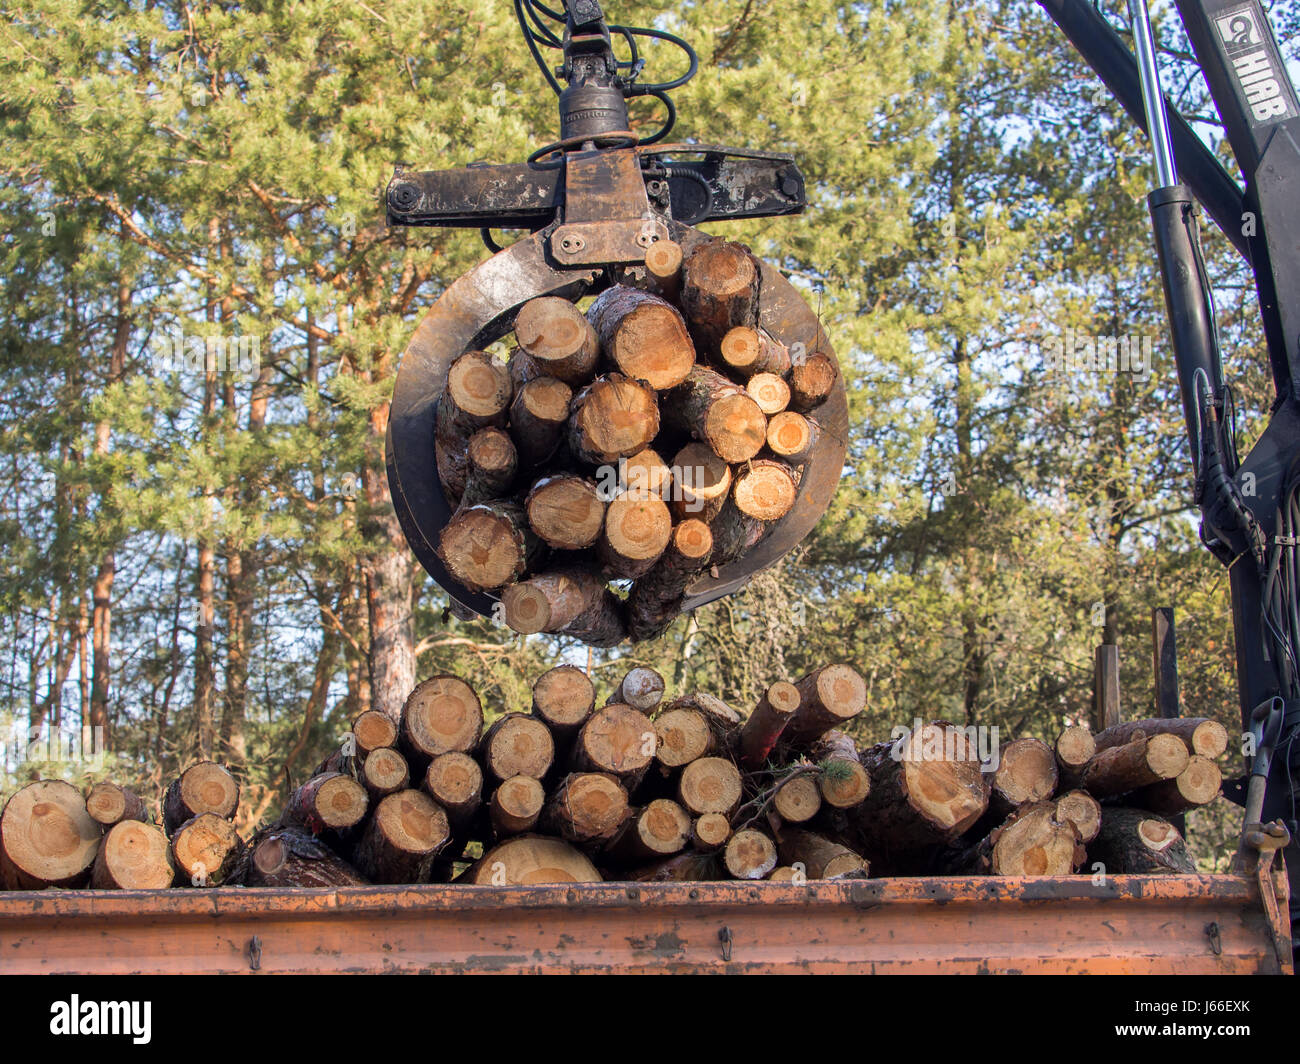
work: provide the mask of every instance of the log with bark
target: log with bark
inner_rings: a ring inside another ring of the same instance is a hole
[[[325,831],[344,832],[356,826],[365,818],[369,803],[366,788],[349,776],[339,773],[326,773],[313,777],[292,792],[282,814],[282,821],[287,824],[300,826],[315,836]]]
[[[755,401],[762,412],[770,418],[786,410],[791,400],[791,389],[782,377],[771,373],[758,373],[746,381],[745,390]]]
[[[731,467],[705,444],[696,442],[688,444],[676,453],[671,469],[672,479],[672,504],[675,515],[681,520],[692,518],[708,523],[717,517],[730,494],[733,480]]]
[[[297,828],[282,825],[262,831],[250,843],[244,885],[251,887],[292,888],[336,888],[368,885],[368,881],[321,840]]]
[[[782,411],[769,418],[767,438],[768,449],[779,458],[793,465],[800,465],[809,459],[820,435],[819,426],[814,419],[792,411]]]
[[[660,430],[660,406],[655,390],[640,381],[617,374],[610,374],[598,378],[577,393],[571,403],[567,437],[570,451],[580,461],[592,466],[616,466],[619,459],[634,456],[651,445]]]
[[[611,842],[619,833],[630,814],[627,790],[613,777],[602,773],[572,773],[564,778],[556,787],[546,803],[539,822],[540,829],[544,834],[560,837],[571,843],[585,847],[594,847]]]
[[[586,568],[568,567],[540,573],[504,589],[501,598],[505,621],[510,628],[521,634],[545,632],[572,636],[594,646],[605,647],[616,645],[626,637],[627,629],[624,606],[599,577]]]
[[[778,857],[776,845],[770,837],[755,828],[740,828],[727,840],[722,852],[722,862],[728,873],[735,879],[762,879],[776,867]]]
[[[743,513],[737,508],[732,498],[728,497],[716,518],[710,522],[710,529],[713,539],[713,549],[710,558],[711,570],[736,560],[744,555],[764,537],[771,527],[766,523]]]
[[[613,703],[596,710],[581,728],[576,738],[571,756],[571,764],[576,771],[607,773],[617,778],[630,793],[643,776],[654,757],[657,746],[657,733],[648,717],[628,705]]]
[[[809,750],[808,755],[822,770],[817,783],[823,801],[829,807],[842,810],[851,808],[861,803],[870,792],[870,776],[864,768],[856,745],[848,735],[836,729],[824,734]]]
[[[542,376],[521,384],[515,395],[509,411],[509,430],[514,441],[520,464],[525,468],[536,468],[549,460],[555,453],[564,438],[573,394],[570,386],[555,378]]]
[[[670,427],[687,433],[710,447],[717,456],[730,463],[744,462],[755,457],[766,443],[767,418],[748,392],[712,369],[697,365],[684,382],[667,394],[663,407],[664,423]]]
[[[499,839],[531,831],[537,824],[544,807],[546,796],[542,784],[535,777],[519,775],[504,780],[495,788],[487,805],[488,818],[493,836]]]
[[[695,247],[685,254],[682,269],[681,303],[698,345],[714,351],[729,331],[736,326],[757,327],[761,269],[759,263],[745,245],[720,239],[713,239]]]
[[[661,635],[676,617],[687,589],[707,567],[713,550],[713,537],[709,526],[701,520],[686,518],[674,527],[666,549],[652,568],[637,580],[630,591],[627,602],[628,632],[633,641],[641,641]]]
[[[364,787],[371,801],[377,801],[388,795],[407,788],[410,784],[410,775],[408,762],[400,752],[390,747],[382,747],[370,752],[365,758],[359,773],[359,780]]]
[[[633,811],[609,848],[609,856],[621,863],[635,865],[658,861],[682,851],[691,839],[692,823],[690,815],[675,801],[660,798],[651,801],[641,809]]]
[[[403,750],[414,767],[423,769],[432,758],[447,752],[469,752],[478,744],[483,724],[483,714],[480,700],[471,686],[456,676],[438,675],[423,681],[413,689],[402,710],[400,726],[400,740]]]
[[[789,724],[800,704],[800,695],[796,686],[788,681],[777,681],[769,686],[741,728],[739,734],[739,750],[741,765],[752,772],[761,769],[767,762],[771,753],[776,746],[785,728]]]
[[[844,877],[866,878],[869,869],[867,861],[843,845],[816,833],[795,828],[782,828],[778,838],[778,853],[782,864],[796,869],[801,866],[807,879],[830,879]]]
[[[470,437],[480,429],[504,426],[513,394],[513,385],[508,368],[483,351],[469,351],[453,362],[448,371],[447,383],[438,400],[434,438],[436,462],[441,483],[453,502],[458,502],[465,489],[468,475],[467,446]]]
[[[1000,748],[998,765],[993,775],[989,809],[1004,819],[1023,804],[1049,799],[1055,793],[1058,781],[1058,771],[1055,754],[1051,746],[1039,739],[1026,737],[1011,742]]]
[[[1222,782],[1222,770],[1208,757],[1193,753],[1189,758],[1187,766],[1176,777],[1146,786],[1128,796],[1126,801],[1133,806],[1167,816],[1172,816],[1209,803],[1219,795]]]
[[[551,732],[543,721],[524,713],[508,713],[497,719],[484,734],[479,751],[479,758],[488,775],[498,781],[519,775],[542,779],[550,769],[555,757],[555,746]]]
[[[766,522],[774,522],[786,516],[793,507],[798,491],[799,476],[791,466],[783,462],[769,459],[754,459],[734,477],[733,496],[736,507],[747,516]]]
[[[558,884],[586,882],[601,882],[602,878],[590,859],[579,850],[562,840],[540,836],[521,836],[492,847],[460,879],[470,884],[499,886]]]
[[[1066,819],[1074,824],[1082,843],[1089,844],[1099,832],[1102,818],[1102,808],[1100,803],[1085,791],[1075,789],[1065,793],[1056,798],[1057,815],[1059,819]]]
[[[678,780],[677,800],[685,808],[695,815],[710,813],[730,814],[739,804],[744,790],[740,772],[729,759],[707,756],[696,759],[685,765]]]
[[[772,808],[785,824],[802,824],[812,819],[820,810],[822,803],[821,795],[816,778],[805,775],[793,775],[778,784],[772,799]]]
[[[1060,785],[1064,788],[1077,788],[1081,782],[1082,774],[1096,752],[1095,739],[1085,726],[1067,726],[1057,738],[1055,745],[1055,753],[1058,765]]]
[[[1226,751],[1228,743],[1228,732],[1221,723],[1207,718],[1160,718],[1124,722],[1099,732],[1095,737],[1096,748],[1098,752],[1130,743],[1139,733],[1149,738],[1156,735],[1174,735],[1183,742],[1189,755],[1196,755],[1213,760],[1219,757]]]
[[[654,718],[654,728],[658,739],[655,756],[660,765],[669,770],[680,768],[704,756],[714,748],[714,732],[705,714],[694,708],[684,706],[664,709]]]
[[[356,717],[351,728],[356,753],[363,756],[377,749],[397,746],[398,737],[397,723],[386,714],[378,710],[366,710]]]
[[[209,887],[221,886],[240,862],[244,845],[232,822],[214,813],[205,812],[182,824],[171,834],[170,847],[178,886]]]
[[[562,664],[542,674],[532,686],[532,713],[546,723],[557,740],[570,741],[595,710],[595,688],[587,674],[575,666]]]
[[[453,834],[460,836],[464,833],[481,807],[484,782],[483,772],[478,762],[469,754],[461,752],[447,752],[432,759],[424,776],[423,789],[446,813]]]
[[[650,292],[624,286],[614,286],[600,294],[588,311],[588,315],[608,359],[628,378],[644,381],[657,391],[671,389],[686,379],[696,362],[696,350],[681,313],[668,301]]]
[[[102,828],[89,814],[81,793],[69,783],[59,780],[41,780],[26,785],[11,796],[0,813],[0,887],[10,890],[39,890],[49,887],[82,887],[86,882],[101,842]]]
[[[800,699],[799,704],[781,736],[782,742],[793,749],[805,749],[828,731],[838,728],[861,713],[866,705],[866,684],[864,679],[850,664],[839,663],[823,666],[799,680],[796,684]]]
[[[187,768],[166,790],[162,804],[165,831],[171,836],[181,824],[203,813],[211,813],[224,818],[232,818],[237,810],[240,791],[238,783],[226,768],[212,761],[201,761]]]
[[[152,825],[132,819],[123,819],[108,828],[100,845],[92,870],[90,885],[96,889],[162,889],[172,886],[175,875],[168,839],[162,830]]]
[[[437,554],[451,576],[469,590],[479,592],[499,589],[519,579],[541,560],[543,544],[530,527],[523,507],[512,501],[494,500],[474,504],[457,511],[440,531]]]
[[[831,394],[838,376],[836,364],[832,356],[819,352],[813,352],[802,358],[794,358],[790,376],[791,395],[789,408],[795,412],[807,413],[815,409],[827,400]]]
[[[1119,795],[1178,776],[1189,764],[1189,755],[1182,739],[1173,734],[1159,734],[1146,738],[1139,732],[1131,741],[1099,751],[1089,762],[1082,776],[1083,787],[1096,798],[1104,798]]]
[[[86,810],[92,818],[107,829],[122,821],[148,822],[150,817],[144,802],[134,791],[105,780],[92,786],[86,798]]]
[[[427,881],[438,853],[450,839],[450,827],[445,811],[423,792],[409,789],[388,796],[380,801],[369,818],[353,853],[356,870],[375,884],[419,883]]]
[[[560,297],[545,296],[531,299],[521,307],[515,318],[515,339],[520,350],[532,358],[542,373],[570,385],[579,386],[590,380],[595,371],[600,351],[599,341],[590,321],[568,300]]]
[[[461,507],[494,500],[507,494],[513,484],[519,465],[517,450],[510,436],[498,427],[478,430],[468,441],[466,464],[466,486],[460,500]]]
[[[1059,813],[1056,802],[1040,801],[1023,805],[1001,825],[950,865],[951,871],[998,875],[1069,875],[1076,871],[1086,856],[1074,823]]]
[[[1088,862],[1101,864],[1106,874],[1194,873],[1196,869],[1188,855],[1181,835],[1171,824],[1147,811],[1120,807],[1109,807],[1104,810],[1099,834],[1088,847]]]
[[[592,546],[599,540],[605,522],[607,502],[594,480],[574,474],[560,474],[539,479],[529,491],[525,503],[525,510],[531,530],[548,545],[559,550],[580,550]]]
[[[730,821],[725,815],[718,813],[706,813],[694,819],[691,828],[691,843],[699,853],[712,853],[722,848],[730,837],[732,833]]]
[[[679,299],[683,251],[680,245],[673,241],[660,239],[651,244],[645,254],[646,280],[650,287],[659,295],[673,303]]]
[[[760,373],[769,373],[782,377],[786,376],[791,368],[791,357],[788,349],[764,330],[747,326],[738,326],[729,330],[719,344],[720,361],[732,375],[747,380]]]
[[[626,704],[643,713],[651,713],[663,699],[666,684],[661,674],[650,666],[636,666],[626,672],[619,684],[612,693],[609,702]]]

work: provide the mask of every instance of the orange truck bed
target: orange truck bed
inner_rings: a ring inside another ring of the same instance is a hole
[[[1115,876],[1098,885],[1088,877],[951,877],[808,882],[804,884],[730,882],[493,887],[445,886],[371,887],[330,890],[203,889],[127,892],[52,891],[0,893],[0,973],[246,973],[250,972],[629,973],[742,972],[893,973],[1274,973],[1290,970],[1289,950],[1281,963],[1255,879],[1231,875]]]

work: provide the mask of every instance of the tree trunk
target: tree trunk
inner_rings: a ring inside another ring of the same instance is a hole
[[[108,829],[99,847],[91,875],[91,887],[104,890],[163,889],[172,886],[175,875],[168,839],[162,831],[152,825],[128,819],[116,823]]]
[[[363,473],[374,546],[364,563],[369,642],[368,646],[369,684],[371,708],[385,713],[395,720],[399,718],[405,696],[416,683],[415,647],[412,614],[415,560],[408,546],[393,508],[386,475],[380,463],[368,463]],[[372,439],[382,441],[387,424],[388,403],[371,414]]]
[[[1113,746],[1096,754],[1083,773],[1083,785],[1094,797],[1105,798],[1129,792],[1179,775],[1188,766],[1189,756],[1182,739],[1169,733],[1145,738],[1137,738],[1121,746]]]
[[[606,514],[606,503],[595,481],[573,474],[560,474],[542,478],[535,483],[526,496],[525,507],[528,523],[534,533],[549,546],[559,550],[580,550],[594,545],[600,537]]]
[[[307,833],[292,827],[278,826],[262,832],[252,840],[244,884],[249,887],[288,888],[336,888],[368,885],[368,881],[324,844]]]
[[[150,816],[143,800],[131,790],[110,782],[101,782],[92,786],[86,798],[86,808],[92,818],[107,829],[122,821],[149,822]]]
[[[793,717],[800,704],[800,695],[796,686],[786,681],[777,681],[770,685],[741,728],[739,735],[739,748],[742,767],[756,772],[766,764],[782,733]]]
[[[357,870],[375,884],[427,883],[437,855],[450,839],[448,818],[442,808],[420,791],[406,790],[386,797],[380,801],[368,821],[353,855]]]
[[[748,248],[741,244],[719,239],[713,239],[685,253],[682,269],[681,303],[700,348],[715,351],[729,330],[737,326],[756,327],[758,323],[758,304],[761,281],[761,267]]]
[[[50,886],[78,888],[85,884],[100,845],[102,828],[87,812],[84,799],[76,788],[62,780],[41,780],[27,785],[11,796],[0,814],[0,888],[11,890],[40,890]]]
[[[540,556],[540,542],[530,528],[523,508],[511,501],[497,500],[477,504],[458,510],[440,532],[437,554],[453,578],[470,590],[480,592],[499,589],[518,580],[537,563]]]
[[[497,780],[504,780],[519,774],[541,780],[550,769],[555,757],[555,747],[551,732],[543,721],[524,713],[508,713],[497,719],[485,733],[479,747],[479,758],[489,776]]]
[[[615,838],[630,814],[627,791],[615,778],[599,773],[575,773],[567,776],[558,784],[544,808],[540,821],[541,828],[546,834],[558,836],[571,843],[583,846],[604,844]]]
[[[518,311],[514,322],[515,338],[520,350],[533,358],[543,373],[573,386],[581,386],[590,380],[595,370],[601,346],[591,324],[572,302],[561,297],[543,296],[528,301]]]
[[[614,286],[602,293],[591,306],[587,315],[600,339],[600,345],[619,370],[631,379],[644,381],[657,391],[671,389],[683,381],[695,366],[696,352],[682,315],[667,301],[649,292],[624,286]]]
[[[532,690],[532,712],[548,725],[556,739],[568,744],[595,709],[595,688],[587,674],[575,666],[562,665],[546,671],[534,684]]]
[[[859,855],[842,845],[815,833],[794,828],[781,830],[779,838],[778,851],[782,864],[794,867],[801,865],[808,880],[830,879],[847,876],[864,879],[868,873],[868,863]]]
[[[176,871],[176,885],[202,887],[222,885],[239,863],[243,847],[242,841],[230,821],[214,813],[204,812],[179,826],[171,835],[171,855]]]
[[[1088,849],[1088,861],[1102,864],[1107,875],[1126,874],[1193,873],[1197,870],[1188,855],[1182,837],[1176,829],[1166,821],[1142,810],[1107,807],[1104,811],[1099,834]]]
[[[1158,735],[1174,735],[1182,741],[1190,755],[1196,755],[1213,760],[1219,757],[1226,751],[1228,743],[1228,732],[1219,722],[1205,718],[1170,718],[1129,721],[1103,730],[1095,736],[1096,750],[1100,752],[1116,746],[1126,745],[1139,733],[1148,738]]]
[[[411,691],[400,714],[400,744],[413,765],[422,768],[433,758],[446,752],[470,752],[478,745],[483,725],[483,714],[480,700],[472,688],[461,679],[448,675],[439,675],[423,681]]]
[[[233,818],[237,810],[240,793],[239,785],[224,767],[212,761],[202,761],[188,767],[168,788],[164,795],[162,806],[165,829],[170,836],[183,823],[201,814],[212,813],[227,820]]]
[[[568,426],[568,439],[571,452],[581,462],[594,466],[617,465],[619,458],[628,458],[651,446],[660,429],[660,408],[655,391],[647,385],[618,373],[598,378],[578,392],[572,401]]]
[[[766,442],[767,418],[745,390],[712,369],[697,365],[684,382],[669,393],[663,405],[664,421],[670,427],[686,432],[710,447],[717,456],[730,463],[745,462],[757,455]]]
[[[768,836],[752,828],[745,828],[735,832],[726,843],[723,852],[723,865],[733,878],[755,880],[764,878],[775,868],[778,858],[776,846]]]

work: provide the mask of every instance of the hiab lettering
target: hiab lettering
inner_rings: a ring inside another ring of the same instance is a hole
[[[81,1001],[78,995],[72,994],[70,1001],[56,1001],[51,1004],[50,1032],[54,1035],[130,1035],[134,1044],[140,1045],[149,1044],[151,1037],[151,1002],[126,1002]]]

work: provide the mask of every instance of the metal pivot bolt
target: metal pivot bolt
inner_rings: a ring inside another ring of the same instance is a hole
[[[404,211],[413,208],[418,201],[420,195],[418,187],[409,181],[394,186],[390,191],[389,195],[390,203],[395,209]]]
[[[575,253],[582,250],[585,246],[585,241],[582,237],[575,234],[566,234],[561,238],[560,245],[561,250],[567,253]]]

